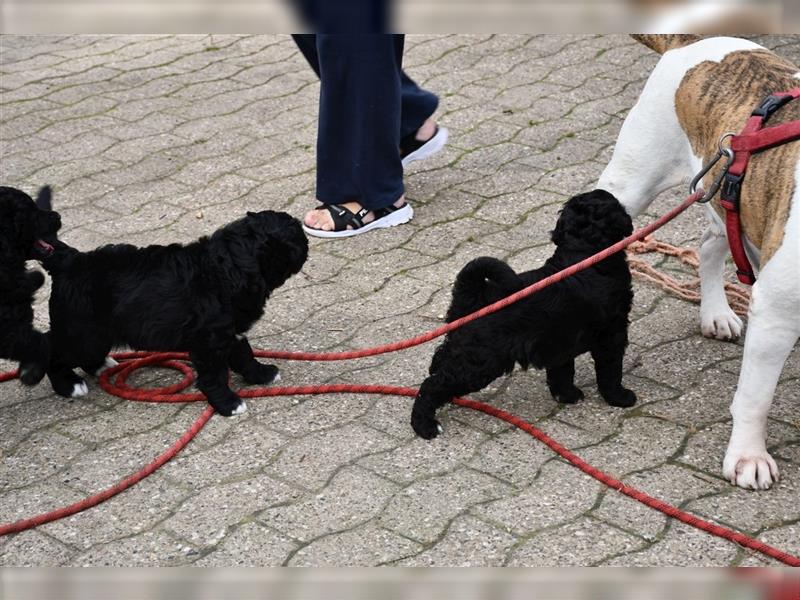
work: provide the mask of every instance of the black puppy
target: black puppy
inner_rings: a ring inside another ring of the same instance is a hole
[[[48,376],[56,393],[69,398],[88,393],[87,385],[72,369],[79,366],[88,373],[97,374],[108,364],[106,356],[113,347],[124,345],[142,351],[188,351],[198,375],[197,385],[218,413],[228,416],[245,412],[246,404],[228,387],[229,366],[251,384],[269,384],[278,378],[278,368],[257,362],[244,334],[263,314],[266,299],[291,276],[299,272],[307,258],[308,242],[298,221],[286,213],[267,211],[252,213],[189,245],[150,246],[141,249],[130,245],[109,245],[83,253],[55,239],[51,242],[55,249],[42,263],[53,279],[50,308],[52,355]]]
[[[57,213],[41,211],[27,194],[15,188],[0,187],[0,357],[20,362],[19,376],[22,384],[35,385],[44,377],[49,361],[49,345],[46,336],[33,328],[33,294],[44,284],[44,276],[40,271],[26,271],[26,261],[45,257],[53,248],[42,241],[42,237],[54,235],[60,227],[60,218]],[[50,192],[49,188],[42,188],[38,195],[45,201]]]
[[[425,439],[435,438],[442,430],[435,417],[436,410],[453,398],[480,390],[502,374],[511,372],[517,362],[524,370],[530,366],[546,369],[548,386],[553,397],[560,402],[574,403],[583,398],[583,392],[574,385],[574,358],[588,351],[594,360],[598,387],[603,398],[612,406],[631,407],[636,401],[635,394],[622,386],[622,363],[627,342],[628,317],[632,302],[631,275],[623,252],[617,253],[601,262],[512,305],[451,332],[435,352],[429,369],[430,375],[423,383],[413,406],[411,424],[416,434]],[[467,264],[457,276],[446,321],[451,322],[551,275],[619,241],[632,233],[632,222],[626,211],[612,195],[601,189],[571,198],[564,206],[551,237],[557,249],[541,268],[518,274],[502,261],[488,257],[478,258]]]

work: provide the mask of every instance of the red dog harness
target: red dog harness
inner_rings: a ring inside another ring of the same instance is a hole
[[[725,176],[721,192],[721,205],[726,211],[726,229],[732,255],[737,268],[737,278],[743,283],[751,285],[755,282],[754,272],[745,252],[741,233],[740,208],[741,187],[751,154],[800,138],[800,121],[793,121],[772,127],[763,128],[764,124],[775,111],[793,99],[800,97],[800,88],[795,88],[786,92],[778,93],[769,96],[754,110],[740,134],[732,136],[731,145],[735,157]]]

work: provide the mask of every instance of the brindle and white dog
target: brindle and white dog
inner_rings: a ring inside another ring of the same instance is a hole
[[[663,55],[622,127],[614,153],[597,186],[614,194],[633,217],[643,212],[660,192],[687,180],[715,155],[719,138],[726,132],[740,132],[753,109],[771,94],[800,86],[799,68],[758,45],[743,39],[724,37],[704,39],[686,35],[640,35],[635,38]],[[732,403],[733,429],[723,464],[723,473],[731,482],[744,488],[768,489],[778,477],[778,467],[766,448],[767,416],[782,368],[800,333],[800,143],[789,143],[755,154],[751,160],[742,186],[741,211],[746,251],[759,277],[753,287],[742,365],[737,389]],[[701,302],[700,317],[702,334],[724,340],[735,339],[742,333],[742,322],[729,307],[723,289],[724,262],[729,253],[722,209],[717,198],[707,206],[710,225],[700,243]],[[768,126],[800,119],[800,99],[784,105],[769,119]],[[719,165],[704,179],[706,190],[719,171]]]

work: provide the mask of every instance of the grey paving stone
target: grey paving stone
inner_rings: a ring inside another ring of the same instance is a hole
[[[159,531],[147,531],[137,535],[94,547],[76,556],[71,557],[65,566],[96,567],[123,567],[176,566],[185,564],[198,554],[198,550]]]
[[[158,473],[146,479],[132,488],[94,508],[42,526],[41,530],[70,547],[86,550],[92,547],[151,530],[164,519],[171,515],[189,492],[171,485]],[[107,488],[117,481],[109,480],[105,483]]]
[[[74,554],[73,550],[46,535],[35,530],[31,530],[15,535],[0,547],[0,566],[26,567],[53,566],[66,564]]]
[[[341,466],[349,463],[361,457],[391,448],[397,443],[394,439],[373,429],[360,424],[346,424],[334,430],[316,431],[308,433],[288,446],[268,470],[281,477],[310,489],[318,489],[325,485],[330,476],[339,470]]]
[[[460,514],[469,508],[503,496],[511,490],[510,486],[488,476],[464,469],[460,469],[450,474],[418,481],[395,495],[387,506],[379,521],[383,526],[418,541],[430,543],[437,539],[445,529],[452,518]]]
[[[737,551],[736,545],[716,537],[710,536],[698,530],[678,522],[673,522],[669,530],[662,539],[643,550],[626,553],[601,563],[605,566],[646,566],[653,567],[682,566],[729,566],[735,558]]]
[[[302,547],[288,562],[288,566],[321,567],[360,567],[386,564],[406,556],[419,552],[423,547],[419,544],[373,524],[367,524],[354,529],[324,536]]]
[[[238,527],[224,538],[211,552],[193,562],[193,566],[204,567],[249,567],[278,566],[282,565],[291,553],[298,547],[297,543],[286,537],[255,522],[247,522]]]
[[[516,495],[504,498],[475,509],[477,513],[505,527],[508,532],[520,535],[527,535],[543,528],[570,521],[589,510],[595,503],[600,484],[561,461],[551,463],[542,468],[539,477],[529,486]]]
[[[637,549],[645,543],[641,539],[590,518],[583,517],[574,522],[553,529],[549,529],[537,534],[513,550],[507,563],[508,566],[516,567],[545,566],[553,567],[593,565],[612,555]]]
[[[214,546],[226,535],[231,527],[244,522],[253,520],[259,511],[298,498],[300,493],[289,485],[263,475],[257,475],[237,482],[203,487],[193,496],[179,505],[172,515],[162,522],[163,527],[173,534],[199,548]]]
[[[462,515],[454,519],[450,524],[445,534],[430,547],[416,555],[394,563],[393,566],[425,567],[447,566],[474,567],[482,567],[501,566],[510,548],[517,542],[516,538],[470,515]]]
[[[591,464],[616,476],[657,465],[663,462],[665,458],[678,450],[685,437],[684,430],[675,425],[654,419],[632,417],[624,420],[619,434],[600,444],[583,450],[583,458]],[[647,442],[652,439],[659,439],[658,449]]]
[[[299,540],[307,542],[328,534],[350,530],[371,520],[380,515],[390,498],[399,491],[399,486],[370,472],[358,467],[345,467],[335,474],[329,483],[323,488],[291,504],[287,504],[266,510],[259,515],[259,519],[266,524]]]

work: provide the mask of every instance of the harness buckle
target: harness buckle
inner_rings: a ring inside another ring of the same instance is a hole
[[[767,121],[772,114],[781,107],[793,99],[792,95],[787,94],[783,95],[769,95],[751,114],[751,116],[757,116],[763,119],[762,123]]]
[[[740,207],[741,187],[743,175],[734,175],[726,172],[720,194],[721,199],[724,203],[724,207],[728,210],[734,210],[738,212]]]

